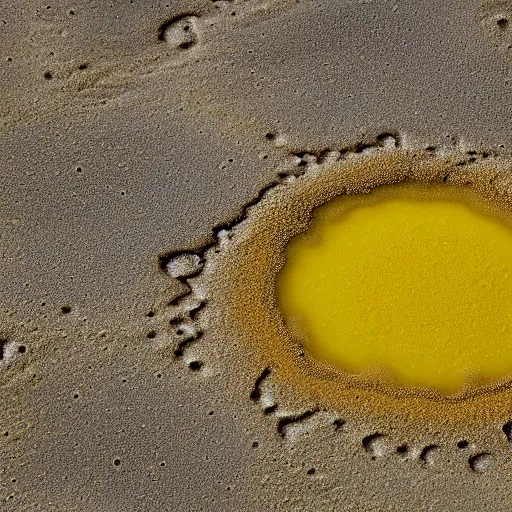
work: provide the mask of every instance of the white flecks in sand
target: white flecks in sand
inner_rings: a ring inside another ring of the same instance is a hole
[[[169,261],[166,266],[166,270],[171,276],[175,278],[192,276],[201,270],[203,266],[202,260],[198,255],[191,253],[183,253],[176,256]]]
[[[493,456],[489,453],[480,453],[470,458],[468,462],[471,469],[472,470],[478,473],[481,473],[487,470],[493,461]]]

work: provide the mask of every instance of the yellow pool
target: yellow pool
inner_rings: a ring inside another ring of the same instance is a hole
[[[278,277],[277,286],[278,302],[286,323],[312,357],[339,366],[347,371],[391,380],[399,385],[431,387],[447,394],[454,393],[464,386],[490,381],[512,372],[512,230],[498,217],[478,210],[462,199],[460,193],[447,198],[446,187],[408,184],[378,188],[368,194],[338,197],[317,209],[309,230],[292,240],[286,250],[286,263]]]

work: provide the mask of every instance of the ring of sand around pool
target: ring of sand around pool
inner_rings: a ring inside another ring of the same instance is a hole
[[[512,411],[511,391],[512,359],[508,350],[512,320],[506,306],[512,293],[508,270],[512,252],[512,202],[509,194],[512,166],[501,159],[483,160],[460,166],[460,155],[436,156],[429,153],[397,150],[347,157],[340,161],[313,166],[302,176],[290,179],[269,190],[232,230],[229,241],[216,253],[209,275],[215,314],[255,355],[251,363],[272,367],[279,379],[298,393],[326,407],[341,405],[377,413],[389,413],[410,419],[437,418],[446,423],[506,419]]]

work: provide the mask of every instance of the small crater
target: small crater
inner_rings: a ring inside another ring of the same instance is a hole
[[[408,453],[408,446],[405,444],[398,446],[396,449],[397,454],[404,456]]]
[[[285,437],[287,433],[287,428],[293,424],[300,423],[310,418],[318,412],[318,410],[309,410],[298,415],[290,416],[281,418],[278,423],[277,428],[278,433],[281,437]]]
[[[337,431],[341,429],[345,424],[346,423],[344,420],[340,419],[335,419],[333,422],[334,430]]]
[[[5,357],[5,353],[8,342],[8,340],[6,339],[0,339],[0,360],[3,360]]]
[[[194,15],[182,15],[180,16],[169,20],[162,25],[159,30],[158,40],[167,43],[171,48],[185,50],[190,48],[198,42],[197,27],[199,18]]]
[[[44,73],[44,78],[47,80],[52,80],[53,76],[51,72],[49,71],[48,71]]]
[[[153,330],[148,332],[146,337],[149,339],[154,339],[156,336],[156,332]]]
[[[71,312],[72,308],[70,306],[66,305],[65,305],[61,307],[61,313],[64,314],[69,314]]]
[[[507,29],[509,24],[509,20],[508,19],[504,17],[500,17],[496,22],[496,23],[500,30],[505,30]]]
[[[503,425],[502,429],[508,441],[512,441],[512,421],[508,421]]]
[[[0,361],[7,361],[11,360],[15,357],[16,353],[20,354],[24,354],[26,351],[26,345],[16,345],[6,338],[2,338],[4,339],[0,339]]]
[[[460,449],[464,449],[468,447],[469,446],[469,442],[466,440],[459,440],[457,443],[457,448]]]
[[[113,460],[113,465],[115,466],[119,466],[121,464],[121,460],[118,458],[117,458]]]
[[[388,451],[388,442],[386,436],[379,433],[375,433],[370,435],[363,438],[362,443],[364,450],[375,458],[378,456],[384,456]]]
[[[481,453],[473,456],[468,459],[468,463],[471,470],[478,473],[483,473],[492,464],[493,458],[490,453]]]
[[[437,454],[440,450],[440,447],[436,445],[429,445],[425,447],[424,447],[421,452],[419,458],[423,463],[430,465],[434,463]]]
[[[376,138],[378,145],[386,149],[395,149],[401,146],[399,134],[395,134],[386,132],[385,133],[379,134]]]
[[[481,22],[488,34],[494,42],[495,46],[499,46],[503,44],[510,44],[510,19],[512,15],[512,10],[509,2],[494,2],[483,2],[483,4],[479,10],[480,14]]]
[[[197,371],[201,370],[202,366],[203,366],[203,362],[199,361],[191,361],[188,366],[191,371]]]

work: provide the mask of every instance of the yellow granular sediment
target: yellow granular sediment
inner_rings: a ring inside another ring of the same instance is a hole
[[[498,336],[493,342],[495,348],[489,352],[484,341],[478,342],[476,352],[461,354],[470,364],[470,372],[466,372],[458,365],[464,380],[461,389],[451,396],[446,394],[462,385],[461,379],[437,387],[429,377],[399,375],[404,369],[397,358],[394,373],[389,365],[367,365],[361,359],[352,367],[315,358],[303,330],[289,324],[278,305],[279,276],[285,267],[287,247],[298,235],[315,240],[311,233],[304,235],[311,226],[315,210],[330,201],[375,201],[384,208],[385,201],[379,201],[389,188],[390,199],[401,200],[421,189],[414,183],[423,184],[425,196],[414,201],[439,201],[467,219],[466,233],[471,234],[470,222],[490,223],[502,239],[508,242],[508,229],[512,229],[512,202],[509,195],[512,167],[507,160],[479,163],[466,168],[457,166],[458,156],[437,157],[426,152],[394,151],[387,153],[350,158],[273,189],[255,206],[248,211],[246,219],[234,229],[232,238],[215,257],[211,272],[206,277],[211,295],[209,329],[225,331],[225,336],[236,339],[251,357],[244,360],[246,365],[259,369],[268,365],[284,386],[316,406],[338,408],[360,414],[385,415],[388,421],[407,421],[421,426],[425,420],[456,429],[461,422],[468,424],[507,420],[512,414],[512,391],[509,376],[499,377],[510,370],[508,363],[499,359],[499,353],[506,353]],[[508,293],[499,277],[507,272],[503,262],[484,276],[485,268],[501,258],[489,253],[481,255],[487,263],[478,263],[477,269],[469,269],[469,261],[460,262],[482,289],[472,298],[477,298],[489,284],[497,288],[491,304],[479,305],[501,328],[508,325],[509,315],[499,298],[499,293]],[[427,283],[428,272],[434,272],[432,254],[423,261],[417,253],[415,262]],[[370,274],[368,298],[378,292],[377,283],[371,281],[381,274],[375,267]],[[466,301],[465,306],[452,297],[451,304],[459,309],[473,307]],[[482,252],[486,246],[473,234],[472,242]],[[397,343],[395,350],[407,361],[409,345],[402,351]],[[503,259],[508,248],[494,245]],[[461,341],[462,352],[467,351],[470,340]],[[448,263],[453,271],[458,264],[456,258]],[[445,326],[456,315],[446,313]],[[359,279],[352,268],[354,288]],[[381,249],[392,252],[382,239]],[[435,340],[437,350],[448,350]],[[474,361],[478,351],[483,361]],[[467,332],[476,332],[458,323]],[[431,232],[437,220],[426,229]],[[465,258],[459,247],[458,258]],[[486,360],[495,362],[486,367]],[[454,364],[450,359],[445,368]]]

